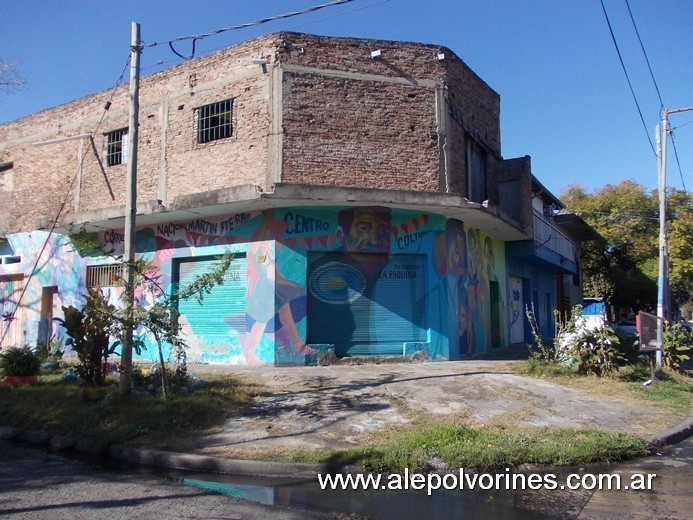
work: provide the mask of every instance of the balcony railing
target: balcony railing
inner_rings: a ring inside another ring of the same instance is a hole
[[[537,244],[542,245],[554,252],[571,261],[575,261],[576,257],[576,248],[575,243],[546,220],[541,213],[535,210],[534,213],[534,240]]]

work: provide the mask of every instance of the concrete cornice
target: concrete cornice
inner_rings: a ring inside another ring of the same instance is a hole
[[[264,192],[256,185],[244,185],[177,197],[167,206],[163,206],[154,201],[139,202],[137,206],[137,227],[173,221],[180,221],[196,218],[207,218],[248,211],[285,207],[353,206],[366,205],[378,205],[428,213],[434,213],[461,220],[468,225],[503,241],[531,239],[515,222],[496,206],[471,202],[458,194],[308,185],[276,183],[272,192]],[[70,214],[58,224],[58,232],[73,232],[83,228],[88,231],[124,228],[125,205]]]

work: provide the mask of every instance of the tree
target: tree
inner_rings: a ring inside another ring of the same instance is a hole
[[[667,218],[668,224],[667,228],[669,260],[669,277],[672,301],[678,304],[680,309],[693,307],[693,196],[685,191],[672,190],[668,197]]]
[[[25,79],[19,74],[17,62],[10,62],[0,57],[0,90],[9,93],[24,86],[26,83]]]
[[[636,310],[652,310],[656,307],[659,249],[658,242],[659,228],[658,194],[656,190],[649,192],[641,185],[631,180],[626,180],[614,185],[607,185],[590,194],[580,185],[572,185],[560,196],[569,210],[579,215],[605,238],[603,243],[587,243],[583,248],[583,272],[585,283],[585,293],[590,296],[603,296],[616,305]],[[672,306],[677,308],[693,300],[693,244],[689,241],[693,233],[693,202],[690,194],[673,189],[668,196],[668,208],[669,266]]]
[[[97,315],[109,323],[109,327],[101,327],[106,333],[106,346],[110,349],[107,354],[112,354],[115,346],[121,345],[125,329],[139,330],[139,335],[133,338],[133,347],[138,354],[145,350],[151,338],[157,349],[161,371],[163,397],[167,398],[168,384],[163,344],[170,346],[171,357],[175,358],[177,367],[175,375],[184,378],[187,372],[186,359],[187,344],[181,336],[181,324],[179,320],[178,301],[195,298],[201,305],[205,296],[210,293],[215,286],[223,284],[226,273],[229,269],[234,257],[232,253],[227,251],[218,257],[217,263],[207,272],[198,276],[183,289],[167,288],[162,284],[162,276],[157,266],[143,259],[136,259],[133,264],[134,282],[136,296],[131,320],[126,316],[123,307],[108,304],[107,299],[102,297],[100,288],[90,290],[86,298],[85,309],[94,308],[90,315]],[[82,256],[102,257],[107,256],[122,262],[122,257],[104,249],[95,233],[82,232],[70,236],[76,252]],[[77,325],[80,325],[85,312],[74,309],[69,312],[79,318]],[[88,340],[92,340],[94,329],[88,329]]]

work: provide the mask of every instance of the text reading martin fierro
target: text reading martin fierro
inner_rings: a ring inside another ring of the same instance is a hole
[[[407,468],[403,474],[319,474],[318,479],[321,490],[362,490],[377,489],[393,491],[412,490],[418,491],[425,490],[429,495],[438,490],[549,490],[651,490],[656,473],[635,473],[629,477],[614,473],[598,474],[570,474],[564,479],[551,473],[534,474],[512,473],[508,467],[504,473],[471,473],[461,468],[457,473],[438,474],[410,473]]]

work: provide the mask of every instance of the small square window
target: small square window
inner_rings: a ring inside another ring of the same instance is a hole
[[[233,98],[203,106],[197,109],[197,143],[201,144],[230,137],[233,135],[233,124],[232,120],[233,104]]]
[[[127,156],[128,134],[128,129],[124,128],[105,134],[106,142],[105,158],[107,166],[111,166],[125,164]]]

